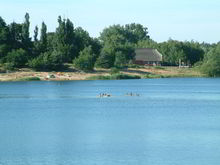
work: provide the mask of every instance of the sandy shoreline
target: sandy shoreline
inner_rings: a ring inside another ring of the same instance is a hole
[[[40,80],[45,81],[58,81],[79,80],[86,80],[90,77],[94,76],[98,76],[102,75],[103,76],[110,75],[110,69],[98,69],[93,72],[89,73],[74,71],[76,72],[38,72],[26,69],[21,69],[23,70],[7,73],[0,73],[0,81],[22,81],[22,79],[34,77],[38,77]],[[200,72],[190,68],[167,67],[159,68],[151,67],[148,67],[144,68],[131,68],[123,70],[120,71],[120,73],[131,75],[136,75],[142,77],[145,75],[149,74],[160,75],[172,77],[200,77],[205,76],[200,73]]]

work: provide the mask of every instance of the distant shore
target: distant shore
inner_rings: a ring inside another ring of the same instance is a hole
[[[87,73],[78,71],[55,72],[37,72],[30,69],[26,69],[26,68],[15,71],[12,71],[4,73],[0,73],[0,81],[38,81],[36,80],[43,81],[58,81],[79,80],[88,80],[109,79],[119,79],[140,78],[161,78],[182,77],[204,77],[206,76],[197,70],[192,68],[165,67],[143,67],[139,68],[132,68],[122,69],[117,72],[118,78],[115,73],[112,73],[111,69],[96,69],[92,72]]]

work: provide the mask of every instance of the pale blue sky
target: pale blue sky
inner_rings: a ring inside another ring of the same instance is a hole
[[[31,33],[33,33],[34,25],[40,25],[44,20],[48,27],[48,31],[54,31],[57,26],[57,19],[58,15],[70,18],[73,22],[75,26],[80,26],[89,32],[91,36],[98,37],[103,28],[113,24],[140,23],[147,27],[148,27],[151,38],[159,42],[168,40],[170,38],[178,40],[193,40],[201,42],[205,41],[211,43],[220,41],[220,0],[143,0],[113,0],[109,1],[101,0],[0,0],[0,14],[8,24],[13,21],[22,22],[26,11],[30,14],[31,22]]]

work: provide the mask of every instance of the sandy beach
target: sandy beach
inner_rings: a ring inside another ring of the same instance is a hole
[[[4,73],[0,73],[0,81],[21,81],[29,78],[36,77],[43,81],[57,81],[78,80],[86,80],[90,77],[95,76],[106,76],[111,74],[111,70],[109,69],[96,69],[92,72],[87,73],[83,72],[76,71],[58,72],[37,72],[30,69],[24,69],[26,68],[16,71],[12,71]],[[165,77],[201,77],[205,76],[198,71],[194,69],[190,68],[167,67],[158,67],[160,68],[152,67],[145,67],[143,68],[131,68],[120,70],[120,73],[125,74],[131,75],[135,75],[139,76],[143,78],[146,75],[150,74],[157,75],[161,75]]]

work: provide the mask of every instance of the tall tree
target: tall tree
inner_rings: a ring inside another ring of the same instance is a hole
[[[40,55],[41,52],[40,43],[38,39],[38,36],[39,30],[38,26],[35,26],[34,33],[34,40],[33,45],[32,54],[34,58]]]
[[[75,40],[74,44],[75,42],[76,52],[77,56],[78,56],[80,51],[81,51],[85,48],[91,45],[92,47],[92,51],[93,49],[94,54],[96,54],[96,56],[100,54],[101,45],[99,40],[96,38],[94,38],[90,37],[88,32],[81,27],[78,27],[74,30],[75,34]]]
[[[58,55],[59,53],[62,57],[61,58],[63,62],[69,62],[73,60],[76,56],[75,49],[74,41],[75,41],[74,27],[72,22],[68,19],[67,20],[65,19],[62,20],[61,16],[59,16],[58,19],[59,26],[58,27],[56,30],[56,42],[53,43],[55,43],[54,48],[55,51],[59,52]]]
[[[30,17],[28,13],[25,14],[25,19],[23,24],[22,25],[22,35],[21,33],[22,38],[22,42],[24,50],[25,50],[30,54],[31,54],[32,44],[29,31],[30,25],[30,20],[29,22]]]
[[[18,24],[18,23],[13,22],[9,25],[10,37],[10,41],[11,49],[18,49],[22,47],[22,24]]]
[[[207,74],[208,76],[215,77],[220,77],[220,43],[218,44],[217,45],[217,46],[213,48],[206,54],[206,58],[204,60],[202,67],[201,67],[203,72]]]
[[[0,58],[4,57],[4,55],[5,57],[10,48],[9,45],[9,29],[4,20],[0,17]]]
[[[43,22],[42,21],[41,34],[40,39],[40,43],[41,47],[40,45],[41,51],[42,52],[46,52],[47,50],[47,27],[45,23]]]
[[[139,41],[144,40],[148,40],[150,38],[148,34],[148,28],[143,26],[144,25],[139,24],[131,23],[133,24],[129,24],[125,25],[124,30],[125,28],[125,32],[126,38],[127,38],[129,42],[133,43],[137,43]]]
[[[34,33],[34,42],[37,42],[38,40],[38,30],[39,32],[38,26],[35,26]]]
[[[22,26],[22,40],[25,44],[26,43],[30,41],[30,37],[28,36],[30,36],[29,32],[30,24],[30,20],[29,22],[30,17],[28,13],[26,13],[25,16],[25,20]]]

